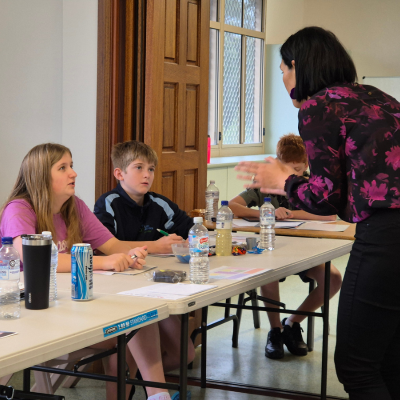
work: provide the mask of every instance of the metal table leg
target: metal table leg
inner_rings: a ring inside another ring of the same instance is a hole
[[[321,400],[325,400],[327,393],[327,373],[328,351],[328,345],[329,323],[329,305],[330,283],[330,272],[331,262],[325,262],[325,271],[324,294],[324,299],[323,322],[323,335],[322,358],[321,385]]]
[[[29,393],[30,391],[30,369],[28,368],[23,370],[23,391]]]
[[[207,356],[207,332],[208,328],[207,325],[208,307],[203,307],[202,312],[202,317],[201,336],[202,340],[201,349],[201,388],[206,388],[206,378]]]
[[[126,338],[125,334],[123,334],[118,336],[117,341],[118,339],[117,355],[118,359],[117,360],[117,396],[118,400],[126,400],[126,381],[125,383],[126,375]]]
[[[180,390],[180,400],[186,400],[187,396],[187,366],[188,362],[187,358],[188,356],[187,352],[188,346],[188,326],[189,314],[187,313],[182,315],[181,320],[181,335],[180,358],[180,374],[179,378]]]

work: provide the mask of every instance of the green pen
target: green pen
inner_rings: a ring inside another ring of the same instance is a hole
[[[166,232],[160,229],[156,229],[157,231],[161,233],[161,234],[165,236],[169,236],[170,235]]]

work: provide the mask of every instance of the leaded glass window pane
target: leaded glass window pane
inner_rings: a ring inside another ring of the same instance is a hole
[[[224,55],[223,78],[223,144],[236,144],[240,142],[240,98],[241,76],[241,35],[227,32],[224,33]]]
[[[239,27],[242,27],[242,0],[226,0],[225,3],[225,23],[231,25]]]
[[[243,17],[244,21],[243,27],[252,30],[261,31],[262,27],[262,0],[244,0],[244,13]]]
[[[218,22],[218,0],[211,0],[210,3],[210,20]]]
[[[263,49],[262,47],[263,41],[260,39],[250,37],[246,37],[246,57],[245,102],[245,139],[244,143],[258,143],[261,141],[262,115],[262,64]]]
[[[218,30],[210,29],[210,45],[209,68],[209,109],[208,132],[210,136],[212,145],[218,144],[218,79],[219,59],[218,54],[219,48],[218,44],[219,34]]]

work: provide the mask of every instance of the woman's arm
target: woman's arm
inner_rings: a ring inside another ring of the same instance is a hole
[[[322,216],[320,215],[312,214],[302,210],[293,210],[292,212],[291,210],[292,216],[292,218],[297,219],[309,220],[328,221],[336,221],[338,216],[334,215]]]
[[[229,201],[229,207],[232,211],[235,216],[238,217],[259,217],[260,214],[258,210],[250,208],[247,207],[247,204],[245,200],[239,195]]]

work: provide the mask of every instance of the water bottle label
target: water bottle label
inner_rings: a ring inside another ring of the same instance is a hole
[[[209,239],[208,237],[192,235],[189,235],[189,245],[192,251],[196,251],[200,252],[205,251],[209,249]]]
[[[0,264],[0,280],[8,280],[8,265]]]
[[[263,216],[265,217],[260,217],[260,225],[274,225],[275,223],[275,218],[273,217],[267,216]]]
[[[222,221],[218,222],[218,220],[216,224],[216,229],[232,229],[232,221]]]
[[[0,280],[19,280],[20,276],[20,261],[18,260],[10,260],[8,264],[8,262],[4,263],[4,261],[0,261]],[[12,268],[11,270],[9,269]]]

